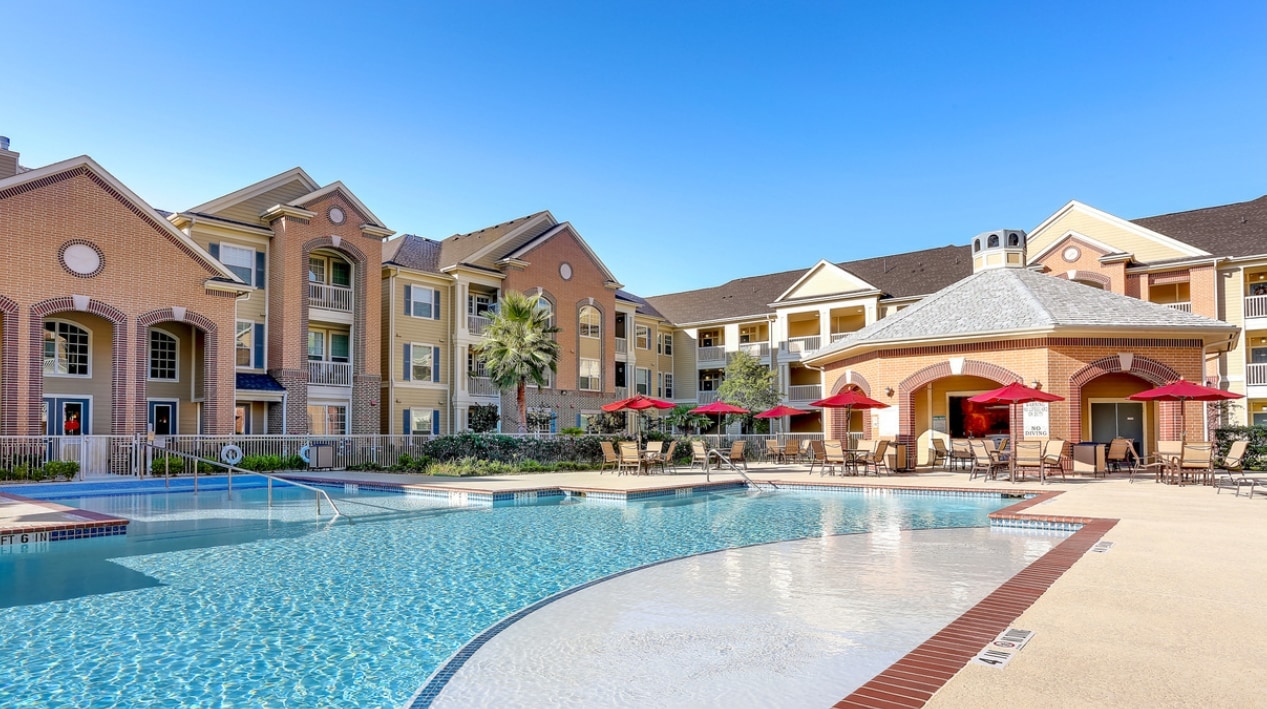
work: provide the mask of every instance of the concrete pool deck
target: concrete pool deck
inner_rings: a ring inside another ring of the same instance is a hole
[[[970,481],[963,472],[926,472],[880,477],[823,477],[800,466],[753,466],[749,474],[756,481],[836,481],[852,485],[966,488],[1005,491],[1036,490],[1063,492],[1025,513],[1115,519],[1120,521],[1102,537],[1115,544],[1109,552],[1082,556],[1010,625],[1037,632],[1032,641],[1003,669],[970,664],[953,676],[926,704],[931,707],[1048,706],[1266,706],[1267,664],[1261,659],[1267,644],[1267,613],[1263,613],[1263,589],[1267,589],[1267,499],[1219,494],[1209,487],[1160,485],[1147,480],[1073,478],[1048,485]],[[303,474],[307,478],[414,485],[460,491],[504,491],[558,487],[588,490],[625,491],[704,484],[704,474],[625,476],[592,472],[535,474],[481,478],[451,478],[337,471]],[[73,511],[56,511],[43,502],[35,508],[0,495],[0,534],[21,518],[27,523],[58,524],[85,520]],[[712,481],[737,481],[737,474],[713,472]]]

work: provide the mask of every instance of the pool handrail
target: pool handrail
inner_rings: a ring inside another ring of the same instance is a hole
[[[154,451],[161,451],[164,457],[165,484],[170,486],[170,464],[169,459],[172,455],[194,463],[193,468],[194,492],[198,491],[198,464],[203,462],[226,469],[228,473],[228,491],[232,492],[232,477],[234,472],[265,477],[268,481],[268,504],[272,506],[272,483],[275,481],[313,491],[316,495],[317,514],[321,514],[320,498],[324,497],[337,518],[343,515],[325,490],[314,486],[273,475],[269,473],[244,469],[222,461],[200,457],[193,454],[168,449],[142,440],[143,449],[150,449]]]

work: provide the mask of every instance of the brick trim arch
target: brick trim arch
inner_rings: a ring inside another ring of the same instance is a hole
[[[341,253],[352,262],[354,285],[354,303],[352,341],[353,377],[365,374],[366,357],[365,344],[366,313],[369,308],[379,306],[367,302],[366,288],[370,265],[366,254],[348,239],[340,238],[337,244],[333,236],[328,235],[309,240],[302,245],[302,256],[305,272],[310,254],[317,249],[327,249]],[[302,280],[300,297],[302,318],[301,325],[305,340],[300,343],[300,351],[305,352],[307,347],[306,339],[308,330],[309,296],[308,282],[306,277]],[[380,353],[373,353],[376,358]]]
[[[862,394],[870,396],[871,390],[870,383],[857,371],[847,370],[842,376],[838,377],[829,395],[834,395],[842,391],[847,387],[858,389]],[[843,440],[847,432],[848,423],[842,415],[837,415],[836,410],[831,410],[829,417],[829,429],[833,438]],[[872,423],[870,415],[863,415],[863,438],[872,439]]]
[[[831,391],[830,396],[836,394],[843,390],[845,386],[853,386],[859,389],[864,395],[871,396],[872,389],[868,380],[856,371],[847,370],[845,374],[838,378]]]
[[[1090,283],[1094,283],[1106,290],[1111,290],[1112,282],[1110,278],[1097,272],[1081,270],[1076,270],[1071,273],[1052,273],[1055,277],[1073,281],[1081,281]]]
[[[138,431],[146,431],[148,427],[148,408],[146,404],[148,388],[148,330],[153,325],[165,322],[176,322],[188,324],[201,330],[206,334],[204,349],[204,375],[203,420],[213,424],[219,420],[219,381],[216,368],[219,359],[218,324],[198,312],[186,311],[183,318],[178,318],[171,307],[149,311],[137,317],[136,340],[136,361],[134,407],[135,425]]]
[[[99,300],[91,299],[84,311],[101,317],[112,323],[111,402],[111,435],[126,435],[132,433],[126,413],[129,403],[127,395],[128,318],[124,312]],[[28,426],[38,424],[43,396],[43,322],[46,317],[65,312],[81,312],[74,307],[74,297],[63,296],[44,300],[30,306],[30,315],[28,356],[29,398],[27,405],[27,416]],[[94,416],[100,415],[100,411],[93,411]]]
[[[3,340],[0,346],[0,435],[16,435],[18,431],[18,410],[19,398],[18,393],[19,309],[17,302],[5,296],[0,296],[0,319],[3,329]]]
[[[1082,392],[1085,385],[1102,376],[1115,373],[1124,373],[1139,377],[1154,386],[1159,386],[1180,378],[1180,374],[1167,365],[1149,358],[1133,355],[1129,370],[1121,367],[1121,357],[1112,354],[1088,364],[1071,375],[1069,384],[1070,418],[1070,435],[1074,442],[1080,442],[1082,430]],[[1159,430],[1175,438],[1179,436],[1180,402],[1158,402]]]
[[[1001,385],[1024,380],[1019,374],[997,364],[975,360],[965,360],[960,375],[955,375],[948,360],[924,368],[909,376],[898,385],[899,417],[899,443],[913,444],[915,440],[914,399],[915,391],[934,381],[952,376],[973,376],[992,380]],[[1017,427],[1019,422],[1011,421],[1010,426]]]

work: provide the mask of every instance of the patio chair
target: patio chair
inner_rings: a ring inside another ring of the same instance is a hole
[[[781,455],[782,449],[779,445],[776,439],[765,439],[765,457],[767,461],[776,462]]]
[[[1067,480],[1066,473],[1066,462],[1069,458],[1067,445],[1065,441],[1060,439],[1049,439],[1043,444],[1042,459],[1040,470],[1040,483],[1046,483],[1050,472],[1054,471],[1059,473],[1063,480]]]
[[[618,474],[632,474],[636,475],[641,473],[644,466],[644,461],[636,442],[620,442],[619,447],[619,459]]]
[[[824,454],[824,467],[820,471],[821,474],[829,469],[834,476],[837,465],[841,468],[842,475],[850,468],[842,442],[835,440],[828,440],[823,442]]]
[[[736,466],[741,463],[746,472],[748,468],[746,461],[746,441],[741,440],[733,442],[728,455],[727,454],[726,459],[732,466]]]
[[[1036,440],[1017,441],[1014,447],[1010,463],[1013,480],[1024,480],[1026,470],[1033,470],[1041,480],[1043,476],[1044,450],[1044,442]]]
[[[1267,480],[1246,476],[1244,472],[1244,459],[1248,446],[1248,441],[1234,441],[1217,469],[1227,474],[1216,479],[1215,484],[1217,494],[1221,494],[1221,489],[1233,488],[1237,497],[1242,487],[1249,486],[1248,497],[1252,497],[1255,486],[1267,484]]]
[[[1203,442],[1197,443],[1184,443],[1178,469],[1180,486],[1186,479],[1198,484],[1212,484],[1214,475],[1214,465],[1213,444]]]
[[[826,466],[824,441],[818,440],[808,440],[809,458],[809,471],[811,474],[815,465]],[[820,470],[820,476],[823,471]]]
[[[601,441],[600,445],[603,455],[603,460],[600,466],[600,475],[609,465],[614,469],[618,468],[620,460],[617,452],[611,441]]]
[[[802,459],[800,442],[795,440],[790,440],[785,443],[781,456],[782,462],[795,463]]]
[[[940,462],[944,466],[948,464],[949,456],[950,452],[944,440],[935,436],[931,441],[930,456],[930,467],[935,469]]]
[[[1183,442],[1179,441],[1158,441],[1156,451],[1144,462],[1139,466],[1142,470],[1154,472],[1155,482],[1170,482],[1171,476],[1177,476],[1177,472],[1171,472],[1177,470],[1182,453]]]
[[[969,440],[963,439],[952,439],[948,457],[951,468],[962,468],[967,469],[971,466],[975,458],[974,454],[971,448]]]
[[[659,465],[662,473],[667,473],[667,468],[672,466],[676,472],[674,459],[678,442],[674,440],[669,443],[668,449],[653,460],[651,462]]]
[[[707,470],[708,462],[708,457],[707,448],[703,441],[691,441],[691,467],[700,466],[702,470]]]
[[[882,439],[875,441],[869,452],[865,453],[860,460],[862,467],[862,474],[866,474],[869,471],[873,471],[878,478],[883,470],[889,470],[887,462],[887,451],[890,441]]]
[[[1000,471],[1007,471],[1008,467],[1007,463],[1001,460],[996,452],[989,451],[984,441],[980,439],[972,439],[968,441],[972,456],[970,472],[970,481],[979,475],[983,476],[983,480],[989,480],[996,479]]]
[[[1129,439],[1119,437],[1112,440],[1109,445],[1106,454],[1106,466],[1110,472],[1120,472],[1124,464],[1128,464],[1128,447],[1130,443]]]

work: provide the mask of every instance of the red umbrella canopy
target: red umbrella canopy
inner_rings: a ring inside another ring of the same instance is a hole
[[[888,408],[888,404],[869,398],[856,389],[849,388],[841,391],[834,395],[811,403],[811,406],[827,408],[857,408],[861,409],[880,408]]]
[[[1036,402],[1045,402],[1064,401],[1063,397],[1037,389],[1028,387],[1018,381],[1003,387],[971,397],[967,400],[975,403],[990,404],[1018,404]]]
[[[673,403],[652,398],[641,394],[622,400],[603,405],[601,409],[606,412],[616,412],[628,409],[638,411],[652,408],[659,409],[671,409],[675,407]]]
[[[755,418],[775,418],[813,413],[813,412],[798,409],[781,404],[773,408],[755,415]]]
[[[1243,398],[1243,395],[1180,379],[1162,386],[1130,395],[1128,399],[1140,401],[1216,401]]]
[[[749,410],[718,400],[708,404],[691,409],[689,413],[696,414],[745,414],[750,413]]]

